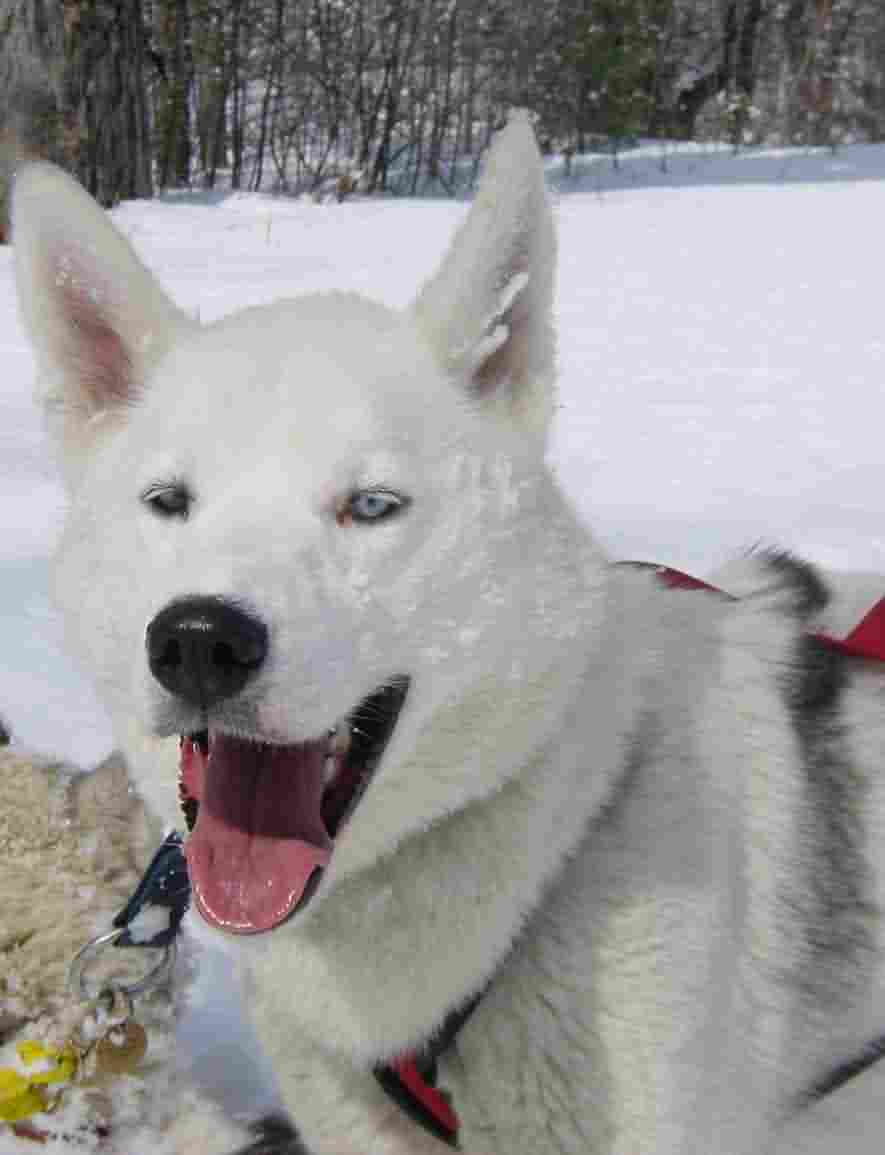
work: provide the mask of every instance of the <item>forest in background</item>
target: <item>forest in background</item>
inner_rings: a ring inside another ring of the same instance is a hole
[[[7,142],[62,162],[105,205],[169,188],[219,187],[347,197],[350,193],[459,194],[472,184],[482,149],[511,106],[532,109],[542,147],[566,160],[589,150],[617,153],[639,137],[728,141],[736,148],[764,144],[838,145],[847,141],[885,139],[885,2],[876,0],[494,0],[0,0],[0,128]]]

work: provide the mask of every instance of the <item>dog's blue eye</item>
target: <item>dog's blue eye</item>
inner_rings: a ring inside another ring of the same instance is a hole
[[[183,519],[187,518],[192,502],[192,495],[185,485],[177,484],[163,484],[151,486],[142,494],[142,500],[154,514],[160,517],[170,518],[177,517]]]
[[[403,509],[408,503],[407,499],[393,492],[379,489],[359,491],[351,495],[346,508],[346,512],[353,521],[362,523],[379,521],[389,517]]]

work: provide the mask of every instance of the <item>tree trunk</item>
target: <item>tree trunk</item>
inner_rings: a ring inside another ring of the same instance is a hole
[[[0,0],[0,91],[4,95],[0,107],[0,244],[7,239],[7,191],[16,153],[24,153],[48,158],[59,163],[64,163],[64,124],[62,58],[64,27],[60,5],[49,0]]]
[[[65,90],[66,118],[69,123],[66,150],[82,183],[104,206],[111,206],[121,199],[153,195],[152,163],[145,69],[145,33],[140,0],[81,0],[67,3],[65,17]]]
[[[191,142],[190,100],[193,81],[193,63],[190,45],[188,0],[156,0],[154,12],[154,37],[157,48],[155,60],[159,75],[156,114],[157,179],[160,187],[186,187],[190,182]]]

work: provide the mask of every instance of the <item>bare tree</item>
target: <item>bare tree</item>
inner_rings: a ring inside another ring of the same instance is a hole
[[[546,0],[188,0],[0,0],[0,108],[7,124],[26,106],[26,134],[34,147],[61,157],[103,202],[149,193],[154,179],[162,187],[188,184],[196,174],[206,186],[264,187],[343,197],[352,191],[417,193],[429,189],[459,193],[474,175],[483,146],[514,104],[533,110],[542,146],[570,157],[586,148],[607,146],[615,151],[633,135],[729,136],[735,145],[770,140],[823,145],[854,136],[885,138],[885,5],[879,0]]]
[[[152,196],[152,156],[146,76],[146,41],[141,0],[67,0],[65,8],[64,49],[64,107],[67,136],[66,155],[83,184],[102,204],[111,205],[124,198]]]
[[[62,21],[55,5],[46,0],[0,0],[0,93],[4,94],[0,106],[0,243],[6,239],[6,202],[9,177],[15,153],[19,151],[32,152],[58,161],[62,160]]]
[[[153,31],[151,59],[157,74],[155,105],[155,145],[157,182],[161,188],[187,186],[190,181],[191,155],[191,100],[194,77],[190,32],[190,12],[187,0],[155,0],[153,8]]]

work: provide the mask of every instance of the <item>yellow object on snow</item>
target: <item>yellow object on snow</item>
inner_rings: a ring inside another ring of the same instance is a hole
[[[0,1068],[0,1122],[16,1122],[29,1116],[46,1110],[50,1103],[41,1087],[69,1083],[75,1076],[77,1068],[77,1056],[73,1048],[56,1049],[31,1040],[26,1040],[17,1044],[16,1052],[25,1072],[10,1068]]]

